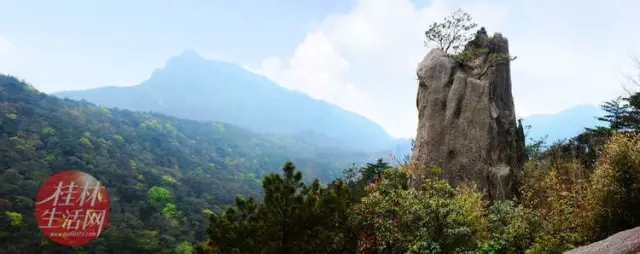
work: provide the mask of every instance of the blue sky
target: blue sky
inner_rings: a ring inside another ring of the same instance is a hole
[[[90,1],[8,1],[2,0],[0,5],[3,10],[0,16],[0,36],[7,40],[26,58],[23,66],[15,66],[4,61],[0,71],[14,71],[45,92],[142,81],[155,68],[162,67],[169,57],[191,48],[206,56],[219,58],[243,64],[259,64],[263,59],[272,55],[285,55],[301,41],[314,20],[320,20],[329,13],[346,12],[353,3],[342,1],[281,1],[274,0],[258,1],[237,0],[231,1]]]
[[[194,49],[206,58],[229,61],[266,76],[284,87],[301,91],[363,115],[377,122],[395,137],[414,136],[417,122],[415,71],[417,64],[428,51],[423,45],[423,33],[430,23],[441,19],[458,8],[468,11],[480,25],[486,26],[490,33],[501,32],[509,38],[511,53],[519,57],[512,65],[513,90],[517,115],[552,113],[580,104],[596,104],[621,94],[625,74],[635,74],[629,57],[640,56],[639,0],[594,1],[588,0],[539,0],[535,1],[477,0],[450,1],[444,0],[337,0],[315,1],[301,0],[157,1],[70,1],[0,0],[0,73],[10,73],[28,81],[44,92],[81,89],[111,85],[134,85],[148,78],[154,69],[161,68],[169,58],[187,49]]]

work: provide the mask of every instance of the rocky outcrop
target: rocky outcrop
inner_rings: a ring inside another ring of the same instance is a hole
[[[617,233],[601,241],[577,248],[564,253],[566,254],[599,254],[603,253],[612,254],[635,254],[640,253],[640,226],[635,228]]]
[[[417,95],[417,106],[419,114],[419,123],[412,158],[416,168],[411,183],[414,187],[420,187],[429,167],[438,166],[444,170],[442,176],[454,185],[469,181],[474,181],[489,194],[490,199],[500,199],[512,196],[514,170],[522,166],[523,160],[524,135],[521,126],[517,127],[511,85],[509,52],[507,39],[498,34],[488,37],[483,27],[466,47],[466,53],[453,57],[438,49],[431,50],[419,65],[417,72],[419,84]]]

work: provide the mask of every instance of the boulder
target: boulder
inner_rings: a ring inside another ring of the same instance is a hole
[[[565,252],[565,254],[599,254],[603,253],[612,254],[635,254],[640,253],[640,227],[635,228],[617,233],[603,240]]]

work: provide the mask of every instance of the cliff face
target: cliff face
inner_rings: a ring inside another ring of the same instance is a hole
[[[417,167],[411,184],[418,188],[422,183],[428,168],[434,166],[444,168],[443,177],[455,186],[466,181],[473,181],[488,192],[490,199],[501,199],[511,197],[514,193],[513,172],[524,163],[524,136],[521,126],[517,127],[511,86],[508,40],[499,34],[489,38],[483,28],[466,47],[466,54],[453,57],[438,49],[431,50],[419,65],[417,72],[419,83],[417,95],[417,106],[419,114],[419,123],[412,158]]]

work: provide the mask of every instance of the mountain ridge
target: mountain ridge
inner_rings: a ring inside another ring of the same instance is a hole
[[[247,196],[257,194],[256,198],[261,199],[261,179],[268,174],[279,172],[284,162],[293,161],[304,174],[304,180],[308,182],[317,177],[325,184],[341,176],[344,168],[370,161],[369,155],[333,149],[322,149],[288,136],[262,134],[231,124],[211,121],[205,122],[185,119],[163,114],[102,107],[90,102],[63,99],[40,92],[32,86],[10,76],[0,75],[0,210],[9,205],[13,213],[33,214],[33,198],[47,177],[66,170],[80,170],[97,178],[109,192],[111,213],[108,227],[97,241],[83,247],[89,253],[159,253],[205,239],[207,223],[212,212],[220,212],[233,202],[236,195]],[[42,240],[35,216],[24,216],[21,228],[11,235],[0,235],[4,241],[19,243],[15,247],[26,253],[61,253],[68,251],[65,246]],[[165,203],[159,204],[150,199],[154,189],[167,192]],[[7,230],[9,224],[2,224],[0,231]]]
[[[150,78],[135,86],[117,87],[113,86],[76,91],[64,91],[52,95],[73,99],[83,99],[100,105],[135,110],[152,111],[194,120],[212,120],[236,124],[258,132],[296,135],[309,130],[325,134],[329,137],[342,140],[345,149],[373,152],[385,150],[394,145],[397,141],[375,122],[354,112],[345,110],[334,104],[313,98],[303,93],[285,88],[258,74],[251,72],[236,64],[204,59],[194,51],[188,50],[180,55],[170,58],[164,67],[154,70]],[[295,123],[280,124],[294,118]]]
[[[550,143],[560,140],[571,138],[583,132],[585,127],[593,127],[604,124],[596,119],[606,114],[599,106],[588,104],[574,106],[560,111],[554,114],[539,114],[523,117],[523,125],[532,127],[526,133],[527,141],[534,140],[539,140],[546,137],[546,141]]]

